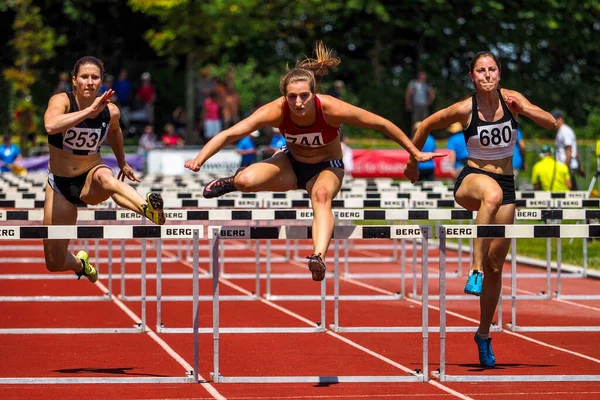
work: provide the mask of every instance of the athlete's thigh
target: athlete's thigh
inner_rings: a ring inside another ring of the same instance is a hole
[[[297,189],[297,180],[290,161],[288,157],[285,153],[281,152],[266,160],[250,165],[236,175],[235,180],[236,184],[240,183],[246,190],[253,191],[287,191]]]
[[[48,184],[46,184],[44,208],[44,212],[43,225],[75,225],[77,220],[77,207],[66,199],[60,194],[55,192]],[[68,249],[69,239],[55,239],[53,240],[44,240],[44,249],[46,253],[53,251],[62,253]]]
[[[343,182],[344,170],[340,168],[329,168],[320,172],[308,181],[306,187],[311,199],[316,195],[324,190],[328,199],[333,199],[338,194]]]
[[[110,192],[105,189],[102,182],[103,180],[112,179],[116,179],[111,169],[104,165],[98,165],[89,172],[84,186],[82,189],[80,197],[86,204],[95,205],[107,200],[110,196]]]
[[[491,191],[498,191],[502,192],[502,190],[496,181],[492,178],[486,175],[477,173],[471,173],[464,178],[460,186],[456,192],[455,199],[461,206],[468,210],[473,211],[478,211],[485,193]]]

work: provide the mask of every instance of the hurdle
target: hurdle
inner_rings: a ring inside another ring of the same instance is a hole
[[[414,371],[406,370],[407,375],[403,376],[396,375],[392,376],[265,376],[261,377],[245,376],[232,377],[221,374],[219,347],[221,333],[259,333],[266,332],[291,333],[306,332],[306,329],[300,331],[296,328],[236,328],[224,329],[219,326],[219,272],[217,256],[220,240],[232,239],[231,231],[235,229],[237,237],[242,236],[252,239],[311,239],[311,229],[307,227],[250,227],[246,226],[238,227],[210,227],[208,232],[208,238],[212,239],[213,253],[213,326],[212,330],[213,338],[213,370],[211,374],[212,381],[216,383],[331,383],[354,382],[423,382],[428,380],[428,328],[421,329],[423,346],[422,353],[423,360],[421,371]],[[334,238],[339,239],[359,238],[368,239],[389,238],[394,235],[394,229],[405,229],[410,228],[421,237],[421,232],[418,226],[335,226],[334,231]],[[321,329],[313,331],[323,333],[326,325],[324,306],[325,298],[325,279],[321,284],[321,321],[316,325]],[[428,305],[424,302],[422,306],[423,324],[427,324]],[[425,279],[423,285],[428,285]],[[428,268],[424,263],[423,269]],[[426,241],[428,236],[423,236]]]
[[[189,226],[184,230],[173,231],[172,227],[164,226],[73,226],[51,225],[53,226],[3,226],[4,234],[0,236],[0,240],[38,239],[141,239],[144,245],[146,239],[156,239],[178,237],[191,238],[197,245],[199,238],[204,236],[204,226]],[[199,382],[198,368],[199,364],[198,309],[198,304],[196,300],[193,305],[193,338],[194,356],[193,371],[186,371],[185,377],[154,377],[100,378],[59,378],[47,377],[25,378],[0,378],[0,384],[157,384],[192,383]],[[17,329],[7,328],[0,329],[0,334],[78,334],[82,333],[95,334],[150,333],[146,321],[146,266],[143,260],[141,275],[141,322],[136,324],[131,328],[21,328]],[[197,273],[199,266],[196,246],[194,251],[195,261],[194,271]],[[1,301],[11,301],[1,297]],[[194,289],[197,298],[197,285]],[[116,300],[114,294],[110,300]]]
[[[489,376],[467,375],[450,375],[446,373],[446,301],[445,297],[446,289],[446,284],[443,272],[445,271],[445,261],[443,257],[446,253],[446,239],[462,237],[477,238],[508,238],[512,239],[523,238],[577,238],[600,237],[600,225],[473,225],[460,227],[461,231],[454,227],[442,226],[438,233],[441,251],[440,274],[440,367],[438,371],[432,372],[432,376],[443,382],[518,382],[522,381],[531,382],[538,381],[542,382],[563,381],[600,381],[600,375],[499,375]],[[516,304],[516,285],[513,280],[511,295],[512,305]],[[542,331],[535,328],[531,331]],[[551,330],[555,331],[565,331],[563,330]]]

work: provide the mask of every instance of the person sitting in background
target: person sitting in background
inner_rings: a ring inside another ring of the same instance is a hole
[[[572,187],[572,183],[569,169],[566,164],[558,161],[554,158],[554,148],[548,144],[541,146],[541,150],[539,155],[541,159],[533,166],[532,175],[532,181],[535,190],[542,190],[552,192],[566,192],[570,191]]]
[[[164,127],[164,132],[161,137],[161,141],[165,147],[182,147],[184,144],[184,140],[179,136],[175,130],[175,127],[171,124],[166,124]]]
[[[17,171],[21,172],[22,168],[20,165],[22,161],[22,156],[19,147],[11,142],[13,138],[8,134],[3,137],[3,143],[0,147],[0,172],[8,172],[12,170],[13,172],[17,173]]]
[[[258,130],[254,130],[250,135],[243,138],[239,141],[235,151],[242,156],[240,167],[246,167],[252,164],[256,161],[257,149],[254,139],[260,136],[260,132]]]
[[[419,176],[419,181],[434,181],[434,171],[435,165],[433,159],[428,161],[422,162],[418,164]],[[423,152],[433,153],[436,148],[436,144],[435,140],[431,134],[429,134],[422,149]],[[416,121],[413,126],[413,138],[422,121]]]
[[[448,138],[446,147],[454,152],[454,160],[455,178],[459,176],[468,158],[468,152],[466,142],[464,138],[464,134],[462,130],[462,125],[457,122],[450,125],[446,130],[453,135]]]

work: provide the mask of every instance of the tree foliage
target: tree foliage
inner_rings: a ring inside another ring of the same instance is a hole
[[[138,74],[147,69],[155,76],[165,75],[158,83],[159,100],[169,112],[190,88],[190,78],[178,79],[187,66],[195,70],[206,65],[215,65],[215,71],[233,68],[243,75],[237,88],[246,104],[251,104],[259,91],[276,95],[276,88],[251,84],[251,77],[267,86],[285,71],[285,66],[310,53],[315,40],[324,40],[343,61],[324,81],[325,88],[335,79],[345,80],[348,96],[359,105],[381,114],[405,128],[408,117],[404,112],[403,95],[407,84],[418,70],[425,70],[437,93],[434,109],[440,109],[469,94],[472,89],[468,73],[468,61],[479,50],[492,50],[502,61],[502,86],[521,91],[530,101],[548,110],[557,107],[564,109],[570,122],[580,127],[597,120],[600,110],[600,0],[561,2],[554,0],[523,1],[511,0],[474,0],[467,2],[456,0],[271,0],[267,2],[256,0],[91,0],[38,0],[46,23],[68,39],[67,45],[59,49],[56,59],[43,67],[54,75],[61,70],[69,70],[75,60],[85,53],[102,57],[109,71],[126,65]],[[525,122],[526,132],[534,126]]]
[[[11,100],[10,115],[14,116],[11,126],[13,132],[21,135],[21,151],[26,155],[28,150],[26,136],[37,132],[35,116],[35,107],[31,100],[31,88],[38,76],[39,71],[35,68],[43,61],[54,57],[54,47],[65,43],[64,37],[56,35],[52,29],[44,26],[40,12],[40,8],[32,3],[32,0],[8,0],[3,5],[6,9],[11,8],[15,13],[13,28],[15,33],[14,38],[9,42],[15,51],[14,66],[4,69],[4,79],[9,82],[11,89]]]

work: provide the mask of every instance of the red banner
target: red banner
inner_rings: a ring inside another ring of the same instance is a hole
[[[388,177],[389,178],[404,178],[404,171],[410,154],[406,150],[388,149],[381,149],[377,150],[369,149],[353,149],[354,168],[352,173],[353,177],[366,178]],[[436,178],[454,178],[453,157],[449,156],[434,158],[434,173]],[[452,151],[445,149],[439,149],[434,152],[448,154]]]

